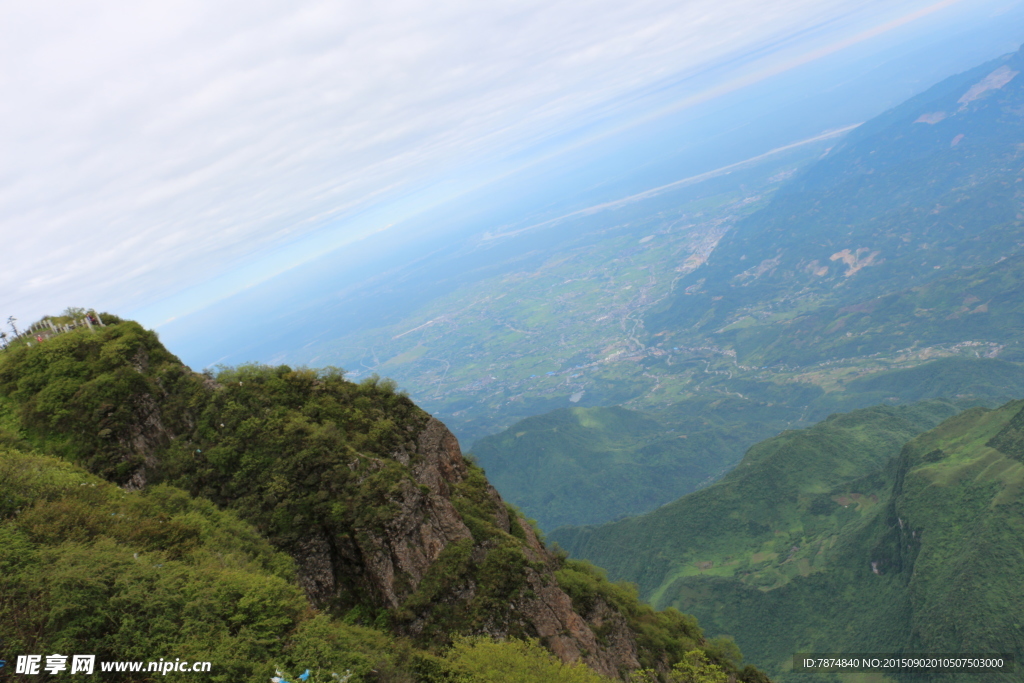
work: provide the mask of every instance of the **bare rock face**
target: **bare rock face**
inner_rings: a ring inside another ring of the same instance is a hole
[[[366,542],[361,549],[369,572],[369,577],[382,601],[388,608],[395,608],[416,588],[428,569],[448,544],[463,539],[471,538],[470,532],[449,500],[432,492],[426,493],[407,482],[403,482],[399,498],[400,513],[387,523],[385,534],[365,533]]]
[[[133,457],[142,459],[142,465],[135,470],[124,486],[127,491],[145,489],[149,473],[157,466],[158,462],[155,454],[177,437],[163,422],[159,400],[150,394],[144,393],[132,397],[133,418],[127,425],[126,432],[118,440],[126,459]],[[144,348],[140,347],[130,362],[130,366],[141,375],[145,375],[150,366],[149,355]]]
[[[570,597],[553,580],[541,587],[533,586],[533,592],[538,596],[521,604],[520,609],[534,628],[536,633],[554,654],[567,663],[582,659],[587,665],[606,676],[617,677],[626,672],[640,668],[636,638],[623,615],[611,608],[602,601],[598,601],[588,614],[584,616],[575,611]],[[525,530],[530,554],[542,560],[553,578],[554,557],[542,544],[530,526],[526,523]],[[604,631],[603,639],[598,640],[595,629]],[[547,578],[537,574],[536,579]]]
[[[135,397],[133,407],[136,418],[128,425],[127,432],[119,441],[124,453],[143,458],[143,463],[132,475],[125,485],[126,490],[141,490],[147,484],[147,471],[153,469],[157,464],[157,459],[154,454],[161,448],[165,447],[175,436],[163,424],[158,403],[150,394],[142,394]]]
[[[428,569],[450,543],[472,538],[471,534],[451,501],[451,486],[466,477],[467,469],[456,439],[439,421],[431,419],[416,440],[414,453],[399,451],[392,456],[409,467],[414,479],[403,481],[398,489],[396,499],[398,512],[388,520],[382,533],[363,531],[360,550],[367,570],[367,578],[383,606],[394,609],[416,589]]]
[[[461,481],[467,475],[467,468],[456,437],[438,420],[431,418],[417,438],[416,450],[420,458],[411,466],[418,483],[429,486],[432,492],[440,496],[448,497],[451,493],[449,485]]]
[[[494,541],[477,542],[452,500],[454,490],[470,473],[456,438],[441,422],[431,418],[416,437],[413,449],[401,448],[392,457],[407,467],[413,476],[395,488],[391,502],[398,509],[379,530],[359,529],[349,536],[355,542],[312,535],[292,553],[300,567],[301,583],[315,604],[326,605],[344,589],[339,587],[356,582],[373,595],[378,606],[398,611],[414,593],[443,552],[453,544],[473,544],[468,560],[479,564],[499,545]],[[523,586],[498,615],[477,625],[478,631],[498,638],[521,633],[537,638],[565,662],[581,660],[602,674],[617,677],[640,666],[635,637],[622,615],[602,603],[593,610],[592,623],[575,611],[570,596],[559,587],[554,574],[559,562],[538,539],[529,525],[511,517],[498,492],[487,484],[486,495],[493,504],[493,525],[509,534],[514,523],[522,528],[526,541],[517,541],[529,563],[507,569],[522,575],[514,578]],[[448,592],[436,597],[436,605],[457,608],[472,601],[482,588],[470,580],[455,584]],[[405,628],[414,637],[422,631],[424,619],[412,619]],[[595,636],[595,627],[602,627],[602,639]]]
[[[324,533],[316,533],[306,538],[293,549],[292,554],[298,565],[298,579],[301,586],[307,595],[314,604],[325,604],[336,592],[335,571],[331,544]]]

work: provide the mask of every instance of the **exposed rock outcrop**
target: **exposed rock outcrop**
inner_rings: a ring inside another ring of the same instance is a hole
[[[592,623],[575,611],[570,596],[558,586],[554,573],[559,561],[538,539],[529,524],[512,517],[497,491],[487,483],[485,488],[494,527],[503,531],[504,539],[477,540],[453,501],[456,490],[471,475],[456,438],[442,423],[431,417],[412,443],[412,448],[404,447],[394,451],[393,458],[408,468],[411,476],[391,491],[396,512],[378,529],[353,529],[346,539],[329,539],[316,532],[293,550],[301,574],[301,583],[314,603],[325,607],[344,597],[344,587],[355,582],[375,597],[379,607],[398,612],[407,606],[444,552],[455,544],[471,545],[467,565],[482,566],[490,553],[515,542],[526,561],[523,566],[508,567],[509,572],[522,572],[522,576],[512,577],[518,585],[500,614],[489,614],[477,625],[477,632],[499,637],[526,635],[538,638],[564,662],[582,660],[600,673],[617,677],[639,667],[636,640],[624,617],[603,603],[592,610]],[[449,588],[433,596],[433,606],[464,611],[481,596],[481,587],[469,571],[466,580],[453,580]],[[402,629],[415,637],[428,632],[430,617],[415,614],[403,622]],[[594,629],[601,628],[602,638],[598,639]],[[515,524],[520,537],[512,536]],[[350,544],[342,553],[339,544]]]

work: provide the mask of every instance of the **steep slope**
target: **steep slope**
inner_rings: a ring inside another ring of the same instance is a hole
[[[340,371],[244,366],[212,378],[192,373],[137,324],[103,315],[111,324],[98,330],[77,330],[34,345],[16,344],[0,357],[0,404],[8,430],[38,449],[57,454],[134,491],[167,482],[234,512],[296,560],[297,579],[314,606],[353,622],[380,625],[427,648],[445,645],[454,633],[538,638],[564,661],[582,660],[602,674],[618,678],[642,666],[665,670],[704,641],[695,621],[676,612],[658,613],[625,598],[585,566],[568,568],[539,541],[532,528],[507,507],[479,469],[464,459],[451,433],[388,384],[373,378],[358,385],[345,381]],[[591,577],[588,601],[561,588],[558,578],[567,572]]]
[[[24,655],[35,655],[42,676],[55,653],[89,654],[96,659],[79,674],[139,683],[169,676],[169,681],[200,677],[213,681],[265,681],[275,675],[292,681],[302,671],[306,683],[412,683],[509,683],[513,682],[612,683],[580,662],[565,664],[534,641],[459,638],[453,647],[435,653],[381,629],[356,625],[313,610],[297,581],[294,561],[262,539],[256,529],[210,503],[163,484],[130,493],[59,459],[5,446],[0,447],[0,655],[9,663],[0,672],[6,681]],[[74,657],[64,655],[65,673],[76,674]],[[613,594],[604,586],[597,585],[597,594]],[[572,575],[597,577],[565,567]],[[578,594],[579,580],[569,586]]]
[[[595,529],[566,530],[552,535],[579,555],[610,563],[613,576],[640,579],[659,605],[671,605],[694,612],[711,633],[730,633],[752,661],[767,667],[785,681],[793,652],[1012,653],[1019,659],[1024,649],[1024,635],[1018,627],[1024,617],[1024,602],[1020,597],[1019,549],[1024,541],[1024,509],[1019,501],[1024,474],[1024,402],[1014,401],[996,410],[972,409],[949,419],[900,448],[895,446],[913,414],[918,427],[943,414],[941,404],[899,409],[874,409],[835,417],[814,428],[784,435],[751,449],[747,462],[722,482],[643,517]],[[897,680],[961,680],[963,674],[940,675],[932,671],[923,677],[895,676]],[[660,552],[644,551],[629,542],[635,537],[654,538]],[[987,680],[1017,680],[1014,674],[988,674]],[[810,674],[794,673],[792,680],[809,680]],[[822,478],[821,466],[835,474]],[[754,517],[768,521],[759,529]]]
[[[769,561],[790,558],[792,546],[801,546],[806,526],[825,529],[845,525],[849,512],[829,501],[833,487],[879,472],[906,441],[956,413],[956,408],[946,401],[934,401],[914,406],[881,406],[836,415],[808,429],[787,431],[752,447],[738,466],[718,482],[645,515],[595,527],[568,527],[553,531],[549,537],[575,556],[585,558],[606,568],[612,577],[637,582],[643,597],[659,604],[665,588],[678,577],[709,572],[732,576]],[[758,585],[781,585],[798,573],[801,562],[793,562],[780,571],[765,571],[757,574]]]

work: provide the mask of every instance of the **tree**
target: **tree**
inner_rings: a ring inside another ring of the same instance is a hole
[[[697,650],[692,650],[685,654],[682,661],[675,665],[669,677],[670,683],[726,683],[729,675],[719,666],[710,662],[704,652]]]
[[[666,678],[667,683],[726,683],[729,679],[728,673],[721,667],[710,662],[706,654],[700,650],[693,650],[686,653],[681,661],[676,664]],[[660,679],[657,672],[651,669],[642,669],[632,673],[629,679],[629,683],[659,683]]]
[[[581,662],[565,664],[534,640],[521,640],[511,639],[503,641],[494,640],[484,637],[464,637],[457,639],[446,657],[459,683],[612,683],[609,679],[598,674]]]

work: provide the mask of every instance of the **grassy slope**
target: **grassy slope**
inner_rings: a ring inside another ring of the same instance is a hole
[[[643,595],[656,601],[661,591],[677,577],[709,571],[716,575],[733,576],[790,553],[804,533],[805,523],[825,527],[842,525],[854,510],[820,502],[835,485],[871,474],[882,468],[907,440],[957,411],[950,403],[937,401],[910,407],[876,407],[835,416],[808,429],[789,431],[751,447],[741,464],[719,482],[642,516],[600,526],[557,530],[549,536],[576,556],[584,557],[608,569],[612,576],[638,582]],[[759,572],[756,580],[775,585],[789,580],[800,562],[781,573]],[[827,520],[813,519],[820,506],[830,509]]]

